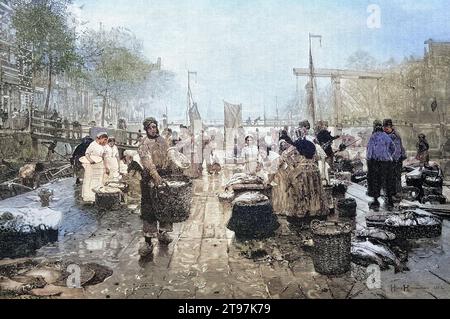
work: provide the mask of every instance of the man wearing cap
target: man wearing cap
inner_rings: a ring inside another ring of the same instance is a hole
[[[167,233],[173,231],[173,224],[170,222],[163,222],[159,221],[153,204],[152,191],[157,187],[163,183],[162,176],[170,175],[168,152],[169,147],[165,139],[159,134],[158,123],[154,117],[145,119],[143,124],[146,135],[139,146],[138,151],[143,168],[141,184],[141,212],[144,223],[145,246],[140,249],[141,256],[151,255],[153,248],[152,239],[157,237],[160,243],[167,246],[172,240]]]
[[[384,132],[389,135],[393,142],[395,147],[395,151],[393,155],[393,176],[395,184],[395,193],[400,196],[402,193],[401,175],[403,167],[403,161],[407,158],[405,149],[403,146],[401,136],[393,126],[393,123],[391,119],[384,119],[383,124]]]
[[[374,201],[369,204],[369,208],[376,210],[381,206],[377,199],[381,196],[381,189],[384,188],[387,199],[386,205],[390,210],[393,206],[392,196],[394,195],[394,180],[392,176],[393,158],[395,150],[395,145],[389,135],[384,132],[382,122],[377,119],[374,123],[374,130],[367,147],[368,185],[368,190],[367,195],[374,198]]]

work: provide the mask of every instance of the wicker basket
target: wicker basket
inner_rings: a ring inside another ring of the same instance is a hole
[[[423,181],[424,185],[431,187],[443,187],[443,178],[440,176],[426,176]]]
[[[423,225],[401,226],[394,226],[386,224],[386,220],[393,214],[388,214],[386,215],[375,215],[366,217],[366,221],[367,227],[374,227],[386,230],[391,232],[395,234],[398,239],[412,239],[429,238],[433,238],[441,236],[442,232],[442,222],[434,225]]]
[[[411,176],[407,175],[406,178],[406,182],[407,186],[410,186],[415,187],[420,189],[422,187],[423,183],[423,181],[422,176],[413,175]]]
[[[51,229],[42,224],[38,227],[22,226],[19,231],[6,228],[0,225],[0,259],[5,258],[17,258],[28,257],[34,254],[36,250],[40,248],[48,243],[52,243],[58,241],[58,230]]]
[[[435,195],[442,195],[443,193],[443,188],[441,187],[433,187],[423,186],[423,194],[424,196]]]
[[[339,217],[348,218],[352,218],[356,217],[357,211],[357,204],[355,199],[351,198],[346,198],[348,199],[341,199],[337,201],[336,208]]]
[[[416,187],[412,186],[407,186],[402,188],[403,195],[404,199],[408,200],[409,201],[415,201],[419,199],[420,195],[420,189]]]
[[[152,208],[159,222],[165,222],[178,223],[186,221],[189,217],[191,208],[193,184],[191,179],[183,175],[166,176],[164,179],[165,183],[158,187],[151,187],[150,191],[150,195],[152,199]],[[171,185],[172,182],[180,182],[179,185]]]
[[[280,224],[278,222],[276,217],[273,213],[272,205],[269,200],[259,202],[250,204],[243,202],[235,202],[233,206],[232,215],[227,225],[227,228],[235,232],[235,235],[238,240],[255,239],[261,239],[271,237],[273,236],[275,231],[279,228]]]
[[[122,198],[122,194],[121,190],[117,188],[113,188],[106,186],[104,187],[100,187],[93,190],[95,194],[95,203],[98,209],[102,210],[111,211],[119,210],[121,206]]]
[[[333,186],[333,192],[332,190],[333,197],[337,199],[341,199],[345,198],[346,193],[348,189],[348,186],[343,183],[338,183]]]
[[[422,199],[422,203],[424,204],[428,202],[429,202],[433,205],[443,205],[447,203],[447,198],[441,194],[442,195],[432,195],[424,196]]]
[[[316,272],[321,274],[335,276],[347,273],[351,268],[351,233],[352,229],[351,225],[344,223],[321,222],[316,220],[311,223],[314,244],[313,261]]]

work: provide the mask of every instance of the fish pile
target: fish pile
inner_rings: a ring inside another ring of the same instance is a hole
[[[108,186],[102,186],[93,190],[95,193],[100,194],[114,194],[122,192],[120,190],[120,189],[114,187]]]
[[[243,173],[239,173],[232,176],[225,186],[226,189],[233,188],[236,186],[247,185],[249,186],[254,185],[263,185],[264,181],[262,177],[247,174]]]
[[[375,244],[369,241],[365,241],[361,242],[353,242],[351,249],[352,262],[359,265],[366,267],[375,264],[379,266],[381,270],[388,270],[390,266],[394,266],[395,272],[400,272],[409,270],[389,247],[385,245],[381,244]]]
[[[384,215],[377,215],[366,217],[366,224],[370,227],[375,227],[388,230],[389,231],[395,233],[398,239],[408,239],[431,238],[439,237],[442,233],[442,219],[433,215],[433,214],[420,209],[410,210],[400,213]]]
[[[177,188],[182,187],[187,185],[187,183],[182,181],[167,181],[166,183],[168,187],[175,188]]]
[[[396,235],[393,233],[389,231],[372,227],[364,228],[360,227],[362,228],[357,228],[356,233],[356,237],[359,238],[365,238],[371,240],[371,239],[386,242],[394,241],[396,239]]]
[[[224,192],[223,192],[218,195],[219,200],[226,201],[232,201],[234,199],[235,195],[234,191],[232,190],[228,190]]]
[[[108,278],[112,276],[113,272],[109,267],[94,263],[83,264],[79,265],[80,269],[80,284],[82,288],[68,288],[68,279],[71,274],[68,267],[71,263],[65,262],[48,263],[46,262],[40,263],[30,259],[15,261],[7,261],[0,264],[0,292],[13,296],[19,296],[23,295],[41,297],[53,297],[57,296],[66,299],[83,297],[83,288],[96,285],[103,282]]]
[[[441,220],[430,213],[425,212],[411,211],[407,211],[399,214],[393,214],[386,219],[385,224],[389,226],[397,226],[395,227],[404,226],[432,226],[441,224]]]
[[[269,199],[268,197],[258,192],[247,192],[237,197],[233,202],[233,204],[239,203],[242,205],[250,205],[268,201]]]

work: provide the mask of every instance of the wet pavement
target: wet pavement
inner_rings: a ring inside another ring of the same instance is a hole
[[[62,260],[66,263],[83,264],[94,262],[111,268],[114,274],[98,285],[86,287],[71,294],[62,294],[59,298],[94,298],[131,299],[150,298],[154,299],[225,298],[321,299],[326,298],[448,298],[450,294],[450,225],[448,221],[444,222],[442,238],[410,241],[412,249],[409,255],[408,272],[394,273],[394,268],[381,272],[381,289],[368,289],[366,268],[354,265],[351,272],[338,278],[331,278],[316,273],[308,250],[303,249],[305,239],[291,230],[283,218],[279,218],[281,225],[274,238],[241,243],[234,240],[234,233],[227,229],[226,225],[231,215],[231,205],[219,202],[217,195],[223,191],[223,186],[231,176],[231,172],[226,170],[218,176],[206,176],[194,182],[194,193],[190,218],[185,223],[174,224],[173,242],[167,247],[156,246],[153,260],[141,260],[138,251],[144,240],[139,210],[125,209],[119,211],[101,212],[92,207],[82,207],[74,198],[74,180],[68,179],[56,182],[47,188],[54,189],[55,199],[49,207],[64,213],[58,242],[41,248],[36,255],[37,260],[49,262]],[[358,205],[358,222],[362,223],[368,212],[367,205],[368,199],[360,187],[354,185],[349,188],[349,197],[356,198]],[[38,204],[32,192],[25,195],[0,202],[0,210],[11,205],[30,206]]]

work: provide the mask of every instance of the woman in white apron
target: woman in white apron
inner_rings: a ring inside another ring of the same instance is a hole
[[[104,180],[105,183],[109,182],[118,181],[120,177],[119,168],[119,161],[120,163],[119,153],[118,149],[116,145],[116,141],[114,137],[110,137],[107,144],[105,146],[105,166],[110,170],[108,175],[105,171]]]
[[[254,142],[254,140],[252,136],[247,136],[245,139],[246,146],[242,149],[242,156],[244,160],[244,173],[252,175],[256,175],[256,174],[259,170],[261,167],[262,160],[259,154],[258,149]]]
[[[95,202],[95,194],[93,191],[93,189],[103,186],[104,173],[109,173],[109,169],[105,165],[104,156],[105,158],[105,147],[103,147],[107,144],[108,138],[107,133],[103,132],[97,135],[96,141],[92,142],[87,149],[85,154],[85,158],[80,160],[83,164],[85,170],[84,175],[82,191],[82,197],[84,202],[88,202],[92,203]]]

